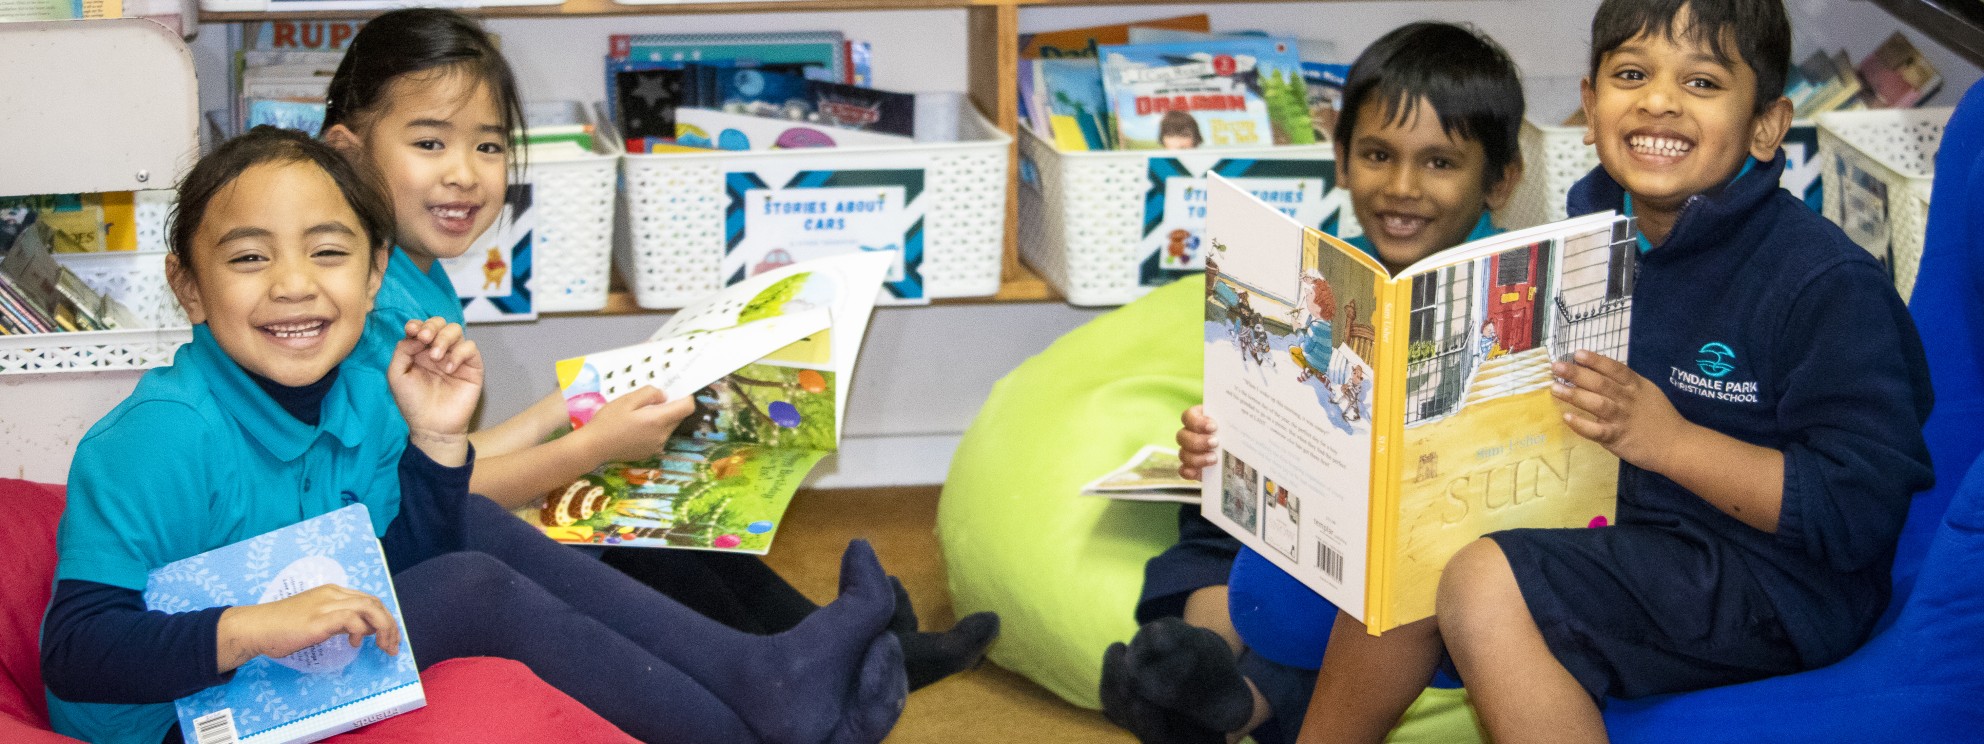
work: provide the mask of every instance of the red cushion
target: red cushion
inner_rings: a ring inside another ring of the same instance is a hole
[[[23,741],[6,726],[16,722],[46,731],[48,719],[39,663],[39,627],[50,596],[56,560],[55,530],[64,502],[64,488],[12,479],[0,479],[0,529],[0,604],[0,741]]]
[[[512,660],[478,657],[440,662],[422,673],[428,706],[330,740],[344,744],[513,741],[630,742],[637,741],[536,676],[524,665]],[[39,627],[50,596],[56,561],[55,530],[65,499],[64,487],[0,478],[0,568],[0,742],[26,744],[72,743],[76,740],[47,732],[49,727],[39,663]]]
[[[580,744],[637,742],[598,715],[543,681],[520,662],[488,657],[444,660],[421,673],[428,706],[325,741],[337,744],[409,744],[505,741]]]

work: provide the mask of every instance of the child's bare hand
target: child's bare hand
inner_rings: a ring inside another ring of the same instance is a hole
[[[680,423],[694,411],[693,399],[686,398],[670,401],[663,392],[653,386],[644,386],[608,403],[595,413],[587,425],[573,434],[587,438],[590,451],[594,453],[599,463],[646,459],[662,451],[664,444]]]
[[[1573,354],[1573,361],[1559,361],[1552,364],[1553,373],[1563,381],[1552,385],[1552,394],[1577,410],[1565,413],[1565,421],[1574,432],[1603,446],[1621,459],[1640,467],[1660,471],[1654,464],[1661,452],[1675,441],[1687,424],[1659,387],[1622,363],[1593,352],[1581,350]]]
[[[479,397],[483,376],[481,357],[475,343],[464,338],[461,326],[436,317],[423,321],[408,321],[405,330],[406,337],[399,342],[388,370],[388,382],[408,426],[414,433],[450,437],[465,434]]]
[[[378,647],[390,655],[397,655],[400,645],[400,629],[381,601],[373,595],[334,584],[325,584],[275,602],[232,607],[223,612],[218,633],[221,671],[232,670],[257,656],[284,657],[339,635],[346,635],[354,648],[362,645],[366,636],[375,636]]]
[[[1204,469],[1218,463],[1218,452],[1217,425],[1211,417],[1206,414],[1202,405],[1195,405],[1185,411],[1181,417],[1183,427],[1176,433],[1176,440],[1179,445],[1180,476],[1189,479],[1201,479]]]

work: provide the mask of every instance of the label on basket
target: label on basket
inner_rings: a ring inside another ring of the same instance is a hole
[[[893,252],[896,256],[878,301],[884,304],[920,304],[927,302],[921,272],[924,234],[923,209],[918,200],[924,190],[924,171],[920,168],[880,170],[802,171],[790,169],[765,168],[725,174],[730,203],[726,215],[726,252],[722,270],[728,284],[793,263],[827,256],[863,252]]]
[[[1857,166],[1848,163],[1846,158],[1833,158],[1838,171],[1836,182],[1841,190],[1841,218],[1838,224],[1851,239],[1874,255],[1892,275],[1893,267],[1888,220],[1888,188],[1885,182]]]
[[[1334,191],[1334,163],[1333,159],[1287,159],[1223,158],[1213,154],[1172,157],[1152,157],[1148,162],[1148,186],[1143,238],[1140,245],[1139,280],[1144,286],[1156,286],[1170,282],[1184,272],[1204,270],[1205,257],[1202,242],[1206,205],[1206,173],[1216,173],[1305,225],[1340,235],[1339,222],[1354,224],[1345,194]]]
[[[462,303],[464,319],[470,323],[481,322],[529,320],[537,318],[529,283],[532,273],[534,237],[536,233],[537,212],[533,207],[533,190],[531,184],[512,184],[508,189],[503,210],[495,223],[462,255],[441,262]]]
[[[1814,212],[1823,212],[1823,191],[1820,176],[1823,162],[1818,156],[1817,127],[1808,123],[1795,125],[1788,129],[1782,146],[1786,161],[1785,169],[1780,179],[1780,185],[1793,195],[1801,199]]]

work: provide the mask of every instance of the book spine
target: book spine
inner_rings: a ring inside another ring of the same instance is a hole
[[[1399,523],[1400,479],[1399,456],[1403,449],[1403,428],[1408,356],[1406,317],[1397,310],[1412,282],[1409,278],[1382,280],[1378,288],[1378,337],[1373,365],[1382,371],[1375,377],[1373,395],[1373,455],[1366,588],[1366,629],[1376,635],[1394,626],[1391,598]]]

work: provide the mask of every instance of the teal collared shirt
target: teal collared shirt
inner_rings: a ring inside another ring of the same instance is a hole
[[[385,369],[399,340],[403,338],[407,320],[423,320],[438,316],[458,325],[464,322],[462,306],[451,281],[438,260],[422,271],[399,246],[392,249],[382,284],[359,344],[351,356],[368,367],[379,370]]]
[[[1484,211],[1478,219],[1477,222],[1463,242],[1469,242],[1500,234],[1504,231],[1492,225],[1491,215]],[[1382,259],[1379,255],[1375,246],[1366,235],[1361,235],[1345,240],[1351,245],[1359,249],[1382,264]]]
[[[195,325],[191,342],[179,348],[172,365],[147,372],[131,395],[93,426],[78,444],[68,483],[68,503],[59,526],[56,580],[83,580],[142,591],[150,570],[355,503],[367,504],[376,534],[382,536],[399,509],[398,461],[407,443],[407,431],[381,376],[340,373],[325,396],[318,426],[308,426],[286,412],[222,351],[205,325]],[[50,716],[58,733],[102,744],[156,744],[176,719],[172,704],[128,705],[70,703],[49,695]]]

